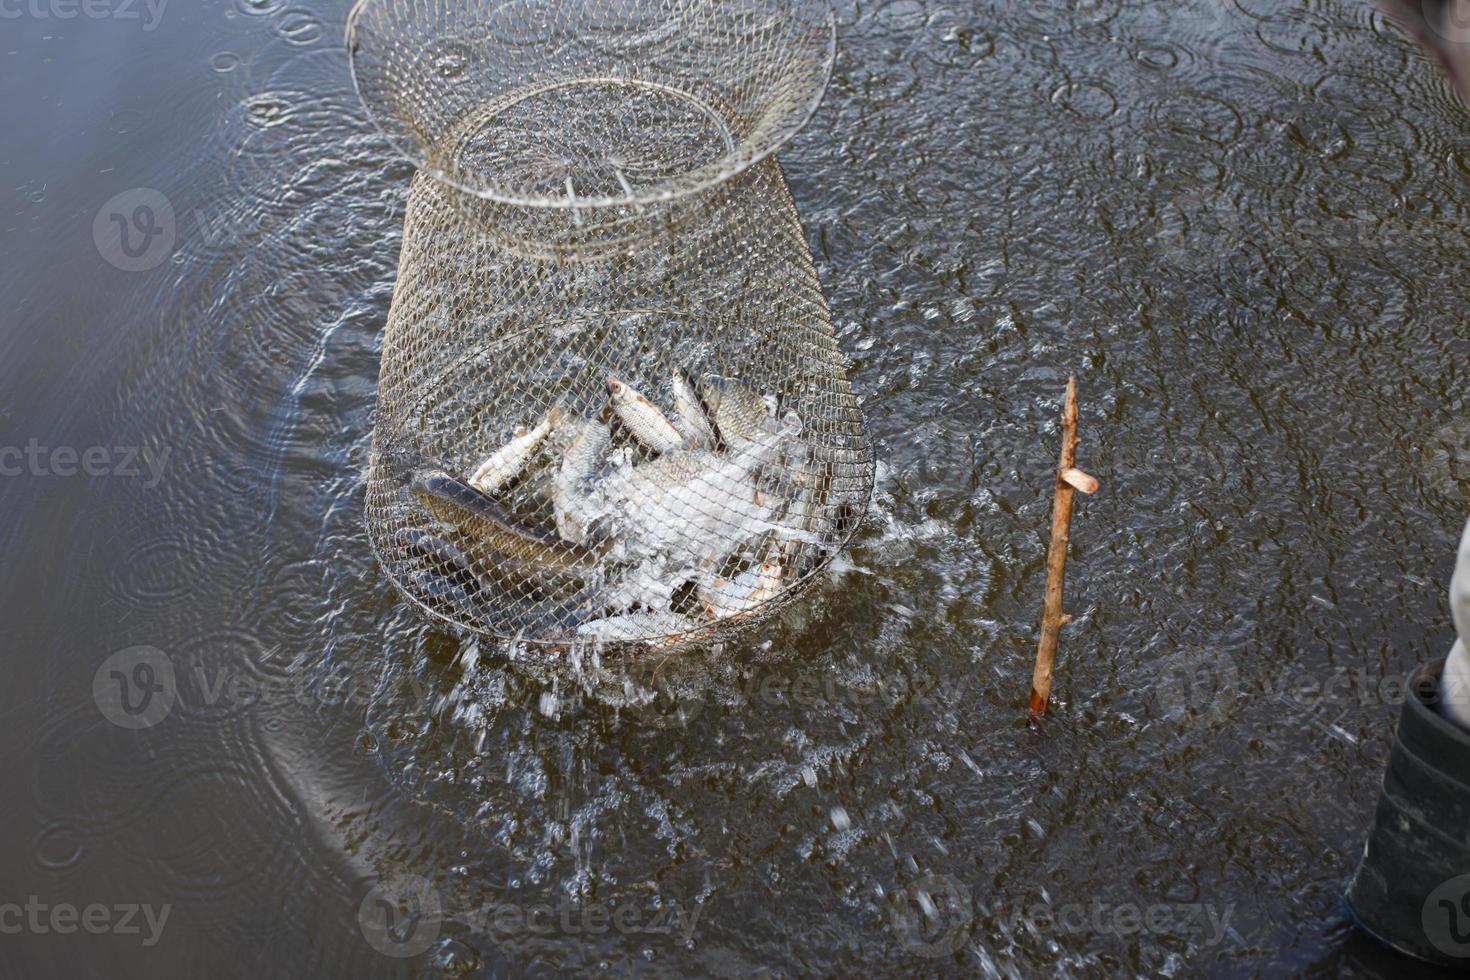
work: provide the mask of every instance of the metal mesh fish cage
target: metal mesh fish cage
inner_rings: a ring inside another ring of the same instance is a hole
[[[413,602],[463,629],[536,644],[671,647],[723,638],[798,594],[854,532],[872,489],[872,455],[794,204],[773,152],[805,123],[821,97],[833,59],[834,27],[825,2],[759,0],[431,0],[360,0],[349,18],[348,41],[356,84],[378,127],[419,168],[411,183],[398,278],[385,335],[367,500],[369,534],[386,573]]]

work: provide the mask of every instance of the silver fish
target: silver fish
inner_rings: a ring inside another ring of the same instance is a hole
[[[780,542],[780,555],[784,567],[794,569],[800,568],[800,560],[808,550],[808,546],[819,547],[823,541],[813,530],[817,522],[819,489],[811,487],[798,487],[775,531]]]
[[[707,449],[692,449],[667,453],[654,460],[633,465],[625,464],[619,467],[608,481],[608,495],[614,499],[624,499],[666,490],[688,484],[720,466],[727,459]]]
[[[796,437],[787,440],[783,448],[781,467],[782,474],[793,488],[815,488],[823,483],[830,467],[825,458],[827,454],[806,438]],[[800,419],[789,412],[785,424],[790,425],[793,418],[800,427]]]
[[[704,402],[709,408],[719,440],[733,452],[739,452],[749,446],[759,433],[774,431],[776,426],[773,407],[764,397],[740,381],[713,374],[707,374],[702,377],[699,392]]]
[[[728,552],[753,533],[768,527],[776,506],[773,501],[761,499],[751,478],[775,455],[783,433],[762,433],[742,452],[728,457],[706,450],[687,450],[617,472],[608,481],[607,496],[619,534],[613,552],[632,560],[664,554],[681,557],[692,562],[711,561]]]
[[[670,452],[683,446],[683,437],[673,423],[645,396],[614,375],[609,375],[606,381],[613,409],[622,423],[640,444],[658,453]]]
[[[773,558],[730,579],[716,577],[701,584],[696,591],[706,614],[713,619],[724,619],[740,615],[753,609],[777,595],[782,588],[783,570],[781,562]]]
[[[601,594],[600,598],[610,610],[623,611],[637,608],[665,610],[670,608],[675,592],[689,576],[682,569],[669,567],[668,562],[648,561],[632,568]]]
[[[615,616],[584,623],[576,629],[576,635],[597,640],[649,640],[656,646],[676,642],[679,635],[688,633],[699,628],[700,624],[689,617],[670,612],[647,612]]]
[[[684,445],[691,448],[713,448],[718,442],[707,409],[695,383],[683,368],[673,373],[672,388],[676,414],[675,424],[683,437]]]
[[[535,428],[518,427],[512,439],[477,468],[468,483],[483,494],[492,495],[519,476],[551,431],[560,423],[561,409],[556,405]]]
[[[576,432],[562,459],[552,483],[551,493],[557,531],[564,540],[578,545],[587,543],[589,528],[602,511],[594,479],[607,461],[612,437],[607,425],[597,420],[585,420],[576,424]]]

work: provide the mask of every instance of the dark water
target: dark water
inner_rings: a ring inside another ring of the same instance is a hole
[[[1404,671],[1450,646],[1444,582],[1470,500],[1470,279],[1466,275],[1470,122],[1420,56],[1365,3],[1247,1],[843,4],[837,76],[819,116],[783,155],[880,454],[879,495],[844,570],[751,641],[668,663],[591,671],[537,663],[436,631],[406,611],[373,563],[362,526],[365,456],[409,167],[391,160],[354,99],[340,42],[345,4],[173,0],[159,16],[133,19],[23,15],[0,23],[0,445],[36,452],[0,482],[5,629],[0,903],[81,909],[96,930],[40,916],[0,936],[3,976],[723,975],[1402,975],[1405,967],[1351,931],[1339,896],[1361,850]],[[1082,385],[1083,462],[1105,489],[1079,506],[1055,718],[1042,736],[1022,720],[1039,613],[1058,399],[1070,372]]]

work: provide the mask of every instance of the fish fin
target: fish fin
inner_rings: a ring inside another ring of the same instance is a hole
[[[468,485],[481,493],[488,493],[484,485],[486,480],[493,475],[495,468],[490,465],[492,461],[488,460],[482,463],[468,479]]]
[[[564,399],[558,399],[550,408],[546,417],[550,425],[550,430],[554,431],[571,422],[576,421],[576,417],[567,407]]]

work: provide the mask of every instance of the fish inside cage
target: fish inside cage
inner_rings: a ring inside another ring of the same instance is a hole
[[[607,402],[584,414],[559,403],[531,425],[522,425],[469,472],[426,467],[414,480],[414,493],[433,523],[398,531],[401,546],[424,561],[425,590],[456,607],[504,604],[511,596],[551,617],[550,627],[583,639],[613,643],[696,637],[712,626],[729,628],[781,596],[786,587],[831,556],[829,540],[844,537],[859,517],[858,501],[833,494],[829,463],[818,446],[804,438],[800,415],[738,379],[679,368],[668,378],[666,408],[616,375],[606,376]]]
[[[722,638],[794,597],[843,546],[860,521],[872,484],[872,458],[842,353],[790,192],[774,153],[814,112],[831,68],[834,29],[822,2],[605,0],[537,5],[359,0],[348,26],[354,76],[375,123],[418,168],[410,187],[397,285],[385,335],[367,505],[370,535],[386,573],[421,608],[464,629],[538,644],[666,647]]]

